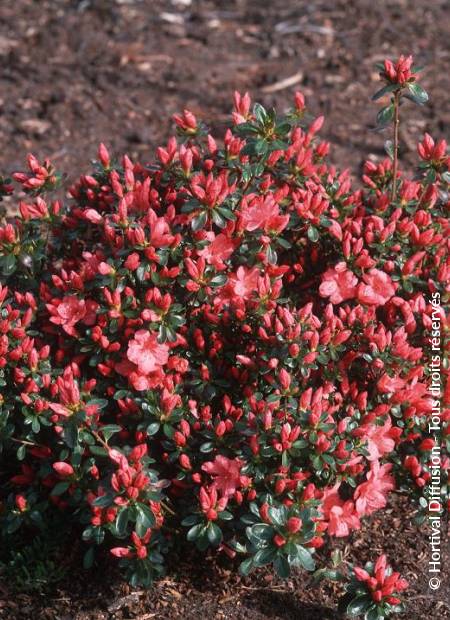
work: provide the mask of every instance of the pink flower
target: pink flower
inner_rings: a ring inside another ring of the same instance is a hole
[[[80,300],[74,295],[70,296],[66,296],[61,300],[54,300],[54,302],[46,305],[51,315],[50,320],[53,324],[61,325],[64,331],[70,335],[74,336],[77,335],[75,328],[76,323],[80,321],[85,317],[86,311],[86,304],[84,300]]]
[[[359,517],[355,511],[355,507],[353,501],[349,500],[345,501],[340,497],[338,491],[340,484],[338,481],[332,488],[325,489],[322,499],[322,509],[325,520],[329,522],[327,530],[330,535],[338,537],[344,537],[349,535],[352,530],[359,529],[360,525]]]
[[[228,236],[222,233],[216,236],[213,232],[206,233],[207,238],[210,242],[208,246],[198,252],[199,255],[206,259],[207,263],[212,265],[219,269],[224,269],[224,261],[229,258],[239,243],[238,240],[229,238]]]
[[[392,464],[386,464],[381,466],[378,460],[371,463],[371,467],[366,477],[367,481],[358,486],[355,492],[354,496],[356,500],[356,510],[359,516],[368,515],[377,510],[386,506],[388,492],[395,488],[394,478],[389,473],[392,468]]]
[[[256,289],[259,275],[259,271],[257,266],[250,270],[242,266],[237,269],[237,272],[230,275],[228,283],[234,296],[245,299],[249,299],[251,295]]]
[[[287,225],[289,221],[289,215],[282,216],[279,212],[279,207],[272,196],[268,195],[263,199],[258,198],[253,201],[251,205],[243,209],[242,216],[242,220],[245,230],[250,231],[254,231],[258,229],[264,229],[266,232],[271,231],[281,232]]]
[[[167,363],[169,355],[169,348],[167,344],[162,344],[158,343],[156,333],[151,333],[146,330],[140,330],[135,333],[135,338],[128,343],[127,358],[136,365],[141,374],[145,375],[158,370]]]
[[[365,283],[360,283],[357,292],[357,297],[359,301],[368,305],[373,305],[377,306],[385,304],[395,293],[395,287],[389,275],[383,271],[376,269],[372,269],[363,275],[363,279]]]
[[[382,426],[374,424],[366,424],[362,426],[354,432],[355,436],[360,436],[367,440],[367,449],[369,453],[368,460],[371,461],[377,460],[383,456],[393,451],[396,443],[392,437],[392,422],[389,415]]]
[[[221,493],[224,497],[228,497],[232,496],[240,485],[240,470],[243,463],[238,459],[230,459],[218,454],[213,462],[207,462],[202,465],[202,470],[213,476],[213,482],[212,487]]]
[[[405,381],[399,377],[391,377],[386,373],[384,373],[377,383],[377,388],[379,392],[384,393],[393,393],[405,387]]]
[[[328,269],[323,275],[323,280],[319,290],[321,297],[330,297],[330,302],[334,304],[342,303],[340,302],[355,297],[356,289],[358,282],[357,277],[348,269],[345,262],[340,262],[332,269]]]

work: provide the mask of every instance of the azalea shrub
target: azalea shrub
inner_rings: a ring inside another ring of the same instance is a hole
[[[361,527],[361,520],[386,506],[389,494],[397,489],[409,494],[425,517],[424,493],[438,461],[441,467],[440,500],[443,508],[448,500],[449,396],[448,365],[444,358],[449,274],[449,158],[445,141],[425,136],[418,146],[420,165],[415,178],[404,175],[398,165],[398,139],[388,145],[385,160],[365,162],[362,182],[353,185],[349,174],[326,162],[330,145],[317,137],[324,119],[309,117],[302,94],[296,93],[292,108],[282,115],[251,102],[249,95],[235,94],[231,126],[219,140],[188,110],[174,117],[178,131],[148,164],[113,158],[102,144],[91,172],[82,176],[61,199],[62,177],[50,163],[28,155],[28,169],[0,182],[0,191],[19,212],[0,227],[1,314],[0,353],[1,545],[10,545],[17,532],[37,533],[58,515],[85,541],[85,567],[95,564],[99,548],[108,548],[135,585],[148,585],[163,572],[165,555],[184,538],[203,552],[212,549],[239,558],[242,575],[267,564],[285,578],[295,566],[312,572],[319,567],[316,550],[335,537],[345,537]],[[356,572],[352,591],[365,604],[348,608],[378,619],[398,608],[396,595],[407,583],[392,576],[385,591],[385,559]],[[398,126],[399,104],[426,101],[409,57],[386,63],[379,68],[385,86],[375,97],[392,98],[377,120]],[[430,335],[440,325],[442,336],[442,407],[430,391],[433,371]]]

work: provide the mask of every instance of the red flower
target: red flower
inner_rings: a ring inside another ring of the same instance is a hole
[[[363,279],[365,283],[360,283],[357,292],[357,297],[359,301],[367,305],[373,305],[377,306],[385,304],[395,293],[395,288],[389,275],[386,273],[377,269],[372,269],[363,275]]]
[[[212,487],[217,489],[224,497],[228,497],[232,496],[240,485],[240,470],[242,466],[242,462],[238,459],[230,459],[218,454],[213,462],[207,462],[202,465],[202,470],[213,476],[213,482]]]
[[[76,296],[72,295],[70,296],[66,296],[61,300],[54,300],[54,302],[46,306],[51,314],[50,321],[57,325],[61,325],[64,331],[70,335],[75,336],[77,335],[75,328],[76,323],[82,320],[86,314],[86,304],[84,300],[80,300]]]

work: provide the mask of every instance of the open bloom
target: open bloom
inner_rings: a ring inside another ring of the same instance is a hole
[[[85,317],[86,313],[86,304],[84,300],[80,300],[74,295],[66,296],[61,300],[55,300],[55,302],[51,304],[47,304],[47,308],[52,316],[50,318],[51,322],[57,325],[61,325],[63,330],[68,334],[74,336],[76,335],[75,325]]]
[[[250,231],[254,231],[260,229],[267,231],[272,231],[281,232],[287,225],[289,221],[289,215],[280,215],[279,207],[272,196],[268,195],[263,199],[258,198],[253,201],[251,205],[243,209],[242,216],[242,220],[245,230]]]
[[[218,269],[222,269],[225,267],[224,263],[231,255],[239,243],[237,239],[233,239],[222,233],[216,236],[213,232],[207,232],[206,234],[207,238],[210,242],[208,246],[197,253],[205,259],[206,259],[207,263],[212,265]]]
[[[156,333],[151,333],[146,330],[140,330],[135,333],[134,339],[130,341],[128,345],[127,356],[130,361],[137,365],[139,372],[145,375],[150,373],[159,369],[167,363],[169,355],[169,349],[167,345],[158,343]]]
[[[213,482],[212,487],[218,490],[223,496],[228,497],[232,496],[240,485],[240,470],[243,463],[238,459],[230,459],[221,455],[217,455],[214,461],[203,463],[202,470],[213,476]]]
[[[358,281],[356,276],[347,267],[346,262],[340,262],[332,269],[328,269],[323,275],[322,285],[321,283],[319,290],[321,296],[330,298],[331,303],[336,304],[340,303],[355,296]]]
[[[374,268],[363,275],[364,283],[359,284],[357,292],[357,297],[359,301],[368,305],[372,305],[379,306],[385,304],[395,293],[395,287],[389,275],[383,271]]]
[[[389,453],[392,452],[395,446],[395,440],[393,439],[392,422],[390,416],[388,416],[383,425],[379,426],[375,424],[366,424],[362,426],[354,432],[355,436],[360,436],[367,440],[367,449],[369,453],[368,460],[372,461],[376,460]]]
[[[352,530],[359,529],[360,525],[359,517],[355,510],[354,502],[350,500],[345,501],[340,497],[338,491],[340,484],[339,482],[330,488],[324,490],[322,501],[322,509],[325,520],[328,521],[327,531],[331,536],[342,537],[348,536]]]
[[[392,464],[385,464],[381,466],[378,460],[371,463],[371,468],[367,475],[367,481],[357,487],[354,496],[356,500],[356,512],[361,516],[370,514],[375,511],[386,506],[388,492],[394,489],[395,485],[393,476],[389,473],[392,468]]]

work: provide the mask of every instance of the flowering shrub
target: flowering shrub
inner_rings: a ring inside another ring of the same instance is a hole
[[[386,505],[390,491],[400,487],[418,501],[433,473],[432,454],[448,445],[448,408],[441,411],[442,435],[430,430],[429,421],[438,406],[429,391],[431,378],[429,333],[439,322],[445,335],[450,265],[448,256],[450,163],[445,144],[426,135],[418,148],[422,172],[412,181],[398,172],[398,140],[382,163],[365,162],[362,188],[352,189],[350,177],[327,163],[328,144],[317,139],[323,118],[308,123],[303,95],[296,93],[294,108],[282,117],[236,92],[232,125],[219,144],[189,111],[175,117],[178,136],[157,150],[156,163],[115,162],[102,144],[93,171],[72,186],[68,205],[49,196],[62,179],[47,160],[43,164],[30,154],[27,171],[13,175],[23,191],[18,217],[0,227],[1,312],[0,331],[0,448],[3,452],[1,526],[4,545],[17,530],[38,531],[57,512],[78,527],[87,546],[85,565],[93,565],[96,547],[107,544],[134,584],[148,585],[163,569],[164,557],[178,537],[185,537],[203,552],[211,546],[230,556],[242,555],[241,574],[269,563],[283,577],[294,567],[315,570],[314,554],[327,537],[344,537],[360,527],[361,519]],[[354,591],[386,613],[404,582],[384,581],[384,559],[373,568],[357,569]],[[392,93],[395,119],[403,96],[423,100],[408,58],[382,67],[383,94]],[[449,459],[442,450],[442,503],[447,502]],[[13,191],[9,182],[0,186],[4,194]]]

